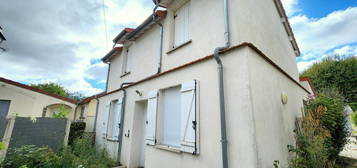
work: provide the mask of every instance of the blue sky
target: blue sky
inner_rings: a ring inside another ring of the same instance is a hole
[[[79,1],[65,0],[59,2],[41,0],[43,1],[24,1],[20,3],[16,1],[9,1],[5,4],[0,6],[0,23],[8,40],[1,46],[7,48],[7,52],[1,53],[0,67],[8,67],[0,69],[0,76],[27,84],[34,83],[55,82],[61,84],[70,91],[83,93],[88,96],[101,92],[105,89],[107,66],[99,60],[112,48],[112,39],[125,27],[135,27],[145,20],[152,12],[153,5],[152,0],[106,0],[102,1],[94,0],[83,0]],[[296,59],[299,70],[301,72],[316,62],[328,56],[337,54],[347,56],[357,55],[357,0],[282,0],[302,54]],[[103,4],[105,13],[105,23],[103,12]]]
[[[300,0],[298,4],[298,8],[300,8],[302,13],[308,16],[309,17],[316,18],[320,18],[324,17],[332,12],[337,10],[341,10],[345,9],[349,7],[357,6],[357,1],[355,0]]]
[[[282,0],[289,17],[290,22],[302,54],[296,59],[300,73],[303,71],[314,63],[320,61],[324,58],[331,55],[353,56],[357,55],[357,0]]]

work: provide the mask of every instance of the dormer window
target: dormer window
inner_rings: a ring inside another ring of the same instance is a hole
[[[175,30],[174,37],[174,48],[179,46],[189,41],[190,39],[190,3],[189,1],[187,2],[179,8],[178,8],[174,14],[174,32]]]

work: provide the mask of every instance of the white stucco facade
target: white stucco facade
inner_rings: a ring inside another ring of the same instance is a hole
[[[110,60],[110,69],[107,94],[99,98],[99,102],[96,129],[96,144],[100,147],[105,148],[113,158],[117,159],[119,142],[121,140],[120,162],[127,167],[133,167],[144,166],[148,168],[167,167],[181,168],[186,167],[211,168],[222,167],[220,133],[220,122],[217,65],[211,55],[216,47],[222,46],[224,42],[223,11],[223,1],[216,1],[190,0],[190,43],[172,51],[172,21],[174,10],[179,6],[181,1],[175,1],[169,6],[166,18],[161,21],[164,26],[162,69],[161,74],[156,74],[159,50],[159,26],[153,26],[133,42],[125,42],[123,52],[130,43],[131,59],[130,74],[122,76],[121,70],[123,59],[122,52]],[[225,91],[229,167],[273,167],[274,160],[279,160],[282,166],[286,166],[289,155],[286,145],[294,144],[293,131],[296,117],[300,117],[304,99],[310,93],[298,83],[299,78],[294,51],[273,0],[263,1],[229,0],[230,23],[232,48],[222,54],[222,58],[224,69],[224,81]],[[147,113],[149,93],[154,90],[162,90],[166,88],[180,85],[185,82],[194,80],[199,81],[196,98],[196,118],[197,124],[196,135],[199,152],[194,155],[175,148],[170,148],[162,145],[160,141],[160,116],[163,111],[160,104],[161,98],[159,92],[156,126],[156,137],[158,141],[153,145],[148,145],[142,142],[145,137],[145,120]],[[123,98],[124,94],[122,90],[117,90],[123,82],[135,82],[124,89],[127,91],[123,123],[119,123],[123,130],[123,137],[116,142],[106,137],[107,122],[105,107],[109,102]],[[282,96],[287,97],[287,102],[282,103]]]

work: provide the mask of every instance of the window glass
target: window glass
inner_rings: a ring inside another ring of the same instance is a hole
[[[0,100],[0,117],[6,117],[8,113],[10,105],[10,101],[8,100]]]
[[[181,116],[181,112],[180,108],[181,104],[180,90],[180,86],[176,87],[174,87],[163,90],[162,99],[162,108],[161,125],[162,123],[161,130],[161,142],[163,145],[167,145],[177,147],[181,146],[180,145],[180,134],[181,120],[180,122]]]

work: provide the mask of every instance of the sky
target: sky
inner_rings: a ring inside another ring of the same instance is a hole
[[[1,46],[7,49],[6,53],[0,51],[0,76],[26,84],[36,83],[53,82],[59,83],[71,92],[77,92],[89,96],[101,92],[105,89],[107,66],[99,60],[112,48],[112,39],[125,27],[135,28],[151,14],[153,7],[152,0],[83,0],[79,1],[67,0],[56,1],[38,0],[27,1],[19,0],[9,0],[0,4],[0,24],[7,39]],[[348,56],[357,55],[357,0],[282,0],[302,54],[296,60],[300,72],[327,56],[336,54]]]

